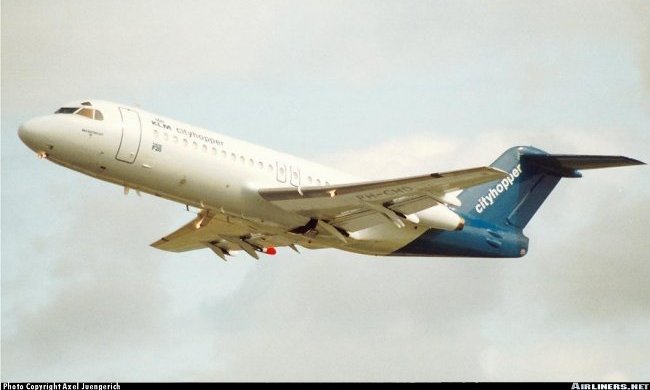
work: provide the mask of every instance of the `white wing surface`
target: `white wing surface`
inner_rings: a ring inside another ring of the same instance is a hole
[[[468,169],[388,180],[314,187],[263,189],[258,191],[261,197],[282,209],[321,221],[349,232],[356,231],[385,222],[387,218],[400,226],[399,218],[442,204],[459,206],[460,202],[453,194],[463,189],[504,178],[508,176],[502,171],[488,166]]]
[[[155,242],[150,246],[163,250],[175,252],[182,252],[206,248],[210,249],[223,259],[226,260],[225,256],[234,251],[242,250],[257,259],[257,253],[262,252],[271,247],[289,246],[296,251],[295,243],[305,246],[310,246],[307,242],[303,242],[299,236],[284,234],[284,231],[270,232],[267,228],[263,233],[256,226],[241,219],[227,217],[222,215],[212,215],[206,210],[202,210],[197,217],[179,229]]]
[[[230,252],[242,250],[255,258],[267,248],[288,246],[297,251],[295,244],[311,248],[328,247],[341,242],[346,243],[350,233],[391,221],[399,227],[404,226],[403,218],[410,220],[409,215],[440,205],[461,205],[454,193],[469,187],[500,179],[506,176],[505,172],[489,167],[483,167],[389,180],[315,187],[263,189],[257,190],[262,198],[288,212],[296,213],[309,218],[310,223],[304,226],[271,229],[267,226],[263,227],[240,218],[235,218],[202,210],[197,217],[179,229],[150,245],[161,250],[180,252],[208,248],[224,260]]]

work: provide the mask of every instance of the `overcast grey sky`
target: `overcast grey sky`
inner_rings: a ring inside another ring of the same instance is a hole
[[[257,262],[242,254],[225,264],[207,250],[173,255],[148,246],[192,218],[181,205],[149,196],[122,195],[122,189],[37,159],[15,134],[20,121],[52,111],[71,99],[98,98],[122,102],[370,177],[409,175],[488,164],[508,146],[528,143],[554,153],[621,154],[650,162],[650,1],[117,1],[7,1],[2,1],[2,336],[1,373],[3,381],[52,380],[367,380],[448,381],[553,380],[646,381],[650,370],[650,247],[647,230],[650,213],[650,172],[646,166],[586,172],[583,179],[562,181],[525,231],[531,239],[529,255],[519,260],[392,258],[365,257],[332,250],[304,251],[300,256],[287,249]]]

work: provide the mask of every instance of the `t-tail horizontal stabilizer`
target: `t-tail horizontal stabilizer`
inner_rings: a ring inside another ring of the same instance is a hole
[[[534,154],[525,154],[520,157],[525,162],[537,167],[538,170],[543,171],[548,174],[563,177],[581,177],[579,170],[594,169],[635,165],[643,165],[644,163],[638,160],[622,156],[575,155],[559,154],[550,154],[546,155]]]

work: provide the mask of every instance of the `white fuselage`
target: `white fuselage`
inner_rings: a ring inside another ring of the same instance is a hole
[[[99,120],[76,114],[55,114],[33,119],[24,123],[19,130],[20,138],[33,150],[56,163],[112,183],[232,217],[241,219],[260,228],[287,230],[307,224],[309,218],[280,209],[261,198],[257,191],[261,188],[295,187],[300,188],[341,183],[358,182],[360,178],[302,159],[135,108],[109,102],[93,100],[87,108],[100,111],[103,118]],[[397,229],[390,222],[372,228],[363,234],[366,239],[338,245],[340,249],[370,254],[388,254],[411,241],[421,233]],[[72,107],[83,107],[76,103]]]

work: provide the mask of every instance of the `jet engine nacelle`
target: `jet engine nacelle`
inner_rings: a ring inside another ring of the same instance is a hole
[[[420,223],[432,228],[450,231],[458,230],[462,230],[465,224],[464,219],[446,206],[441,204],[429,208],[410,215],[411,216],[416,216]]]

